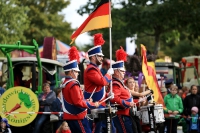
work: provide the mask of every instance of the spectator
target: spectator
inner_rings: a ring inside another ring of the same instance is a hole
[[[183,92],[182,98],[185,99],[185,98],[189,92],[189,91],[188,87],[185,86],[182,88]]]
[[[38,95],[39,105],[40,106],[39,109],[40,112],[51,112],[50,106],[52,103],[56,98],[55,92],[51,90],[50,89],[50,85],[48,83],[44,83],[43,86],[43,93],[42,93]],[[42,125],[46,120],[48,120],[50,115],[44,114],[40,114],[38,115],[37,116],[35,122],[35,127],[33,133],[40,133]]]
[[[8,120],[6,118],[2,118],[1,122],[1,126],[0,133],[12,133],[10,127],[9,123],[8,125]]]
[[[199,109],[200,105],[200,96],[197,95],[197,86],[196,85],[192,85],[191,88],[191,95],[186,96],[184,100],[184,115],[190,117],[191,112],[191,108],[194,106],[198,107]]]
[[[165,122],[161,124],[159,131],[159,133],[164,133],[166,129],[167,125],[166,120]],[[164,87],[161,88],[161,92],[163,99],[164,99],[167,94],[167,89]]]
[[[186,119],[189,121],[189,126],[190,124],[189,129],[189,133],[199,133],[200,132],[199,121],[198,108],[194,106],[194,108],[193,106],[191,110],[192,114],[191,112],[191,118]]]
[[[173,79],[168,79],[170,80],[166,80],[165,83],[165,88],[167,89],[168,95],[170,93],[170,89],[173,84]]]
[[[55,90],[57,98],[54,100],[51,106],[52,113],[53,112],[63,112],[61,100],[61,93],[62,89],[60,88]],[[53,129],[54,131],[53,132],[55,133],[58,128],[59,128],[63,121],[63,115],[59,114],[61,115],[58,115],[59,120],[53,123]]]
[[[181,89],[178,90],[178,94],[183,100],[183,90]]]
[[[2,88],[5,90],[6,90],[7,86],[6,84],[7,83],[3,84]]]
[[[191,118],[191,110],[193,106],[194,108],[194,106],[198,108],[200,108],[200,96],[197,95],[197,87],[196,85],[192,85],[191,88],[191,94],[185,97],[184,102],[184,114],[187,118]],[[189,133],[189,123],[187,123],[188,131]],[[198,113],[199,115],[199,112]]]
[[[178,90],[177,86],[173,86],[175,85],[171,86],[170,91],[171,93],[166,95],[164,99],[164,104],[165,102],[166,108],[165,113],[169,115],[170,116],[166,118],[167,129],[167,133],[177,133],[177,127],[179,119],[178,120],[179,116],[177,115],[183,112],[183,107],[182,100],[177,94],[177,88]],[[171,117],[172,116],[174,117]]]
[[[0,88],[0,98],[1,96],[5,91],[5,89],[1,87]]]
[[[167,89],[164,87],[161,88],[161,92],[163,99],[167,94]]]
[[[62,123],[58,129],[57,129],[56,133],[71,133],[70,129],[67,122],[63,121],[65,122],[62,122]]]
[[[24,83],[22,79],[23,77],[23,73],[22,72],[23,66],[19,65],[16,65],[13,70],[14,78],[14,86],[24,86]]]

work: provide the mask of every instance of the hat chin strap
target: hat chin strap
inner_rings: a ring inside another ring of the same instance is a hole
[[[124,78],[120,70],[118,69],[117,69],[120,74],[120,75],[122,78],[123,79]]]
[[[75,78],[76,80],[77,78],[74,72],[75,70],[72,69],[73,74]]]
[[[98,61],[100,62],[99,57],[98,59],[97,53],[95,56]]]

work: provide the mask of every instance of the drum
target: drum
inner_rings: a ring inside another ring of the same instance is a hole
[[[99,118],[100,116],[104,116],[105,114],[105,108],[99,108],[97,109],[93,109],[92,108],[91,113],[93,117],[94,118]]]
[[[133,106],[135,107],[131,107],[130,110],[130,115],[134,116],[138,116],[140,119],[141,114],[140,116],[140,111],[137,110],[137,106]]]
[[[92,118],[100,121],[103,120],[106,120],[106,109],[109,109],[107,108],[99,108],[95,109],[91,109],[91,115],[94,117]],[[113,116],[116,114],[117,110],[116,108],[111,108],[110,111],[112,112],[110,112],[112,115]]]
[[[149,124],[149,117],[148,109],[153,106],[154,106],[154,113],[155,123],[163,123],[165,121],[164,116],[163,108],[162,104],[156,104],[158,105],[154,105],[142,106],[140,109],[141,117],[143,125],[144,124]],[[151,119],[153,117],[151,116],[150,116]]]

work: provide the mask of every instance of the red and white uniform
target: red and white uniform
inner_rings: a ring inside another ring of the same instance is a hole
[[[100,102],[106,98],[106,93],[105,86],[108,85],[111,80],[111,79],[110,75],[106,74],[107,75],[103,76],[100,70],[97,65],[90,63],[87,67],[84,73],[84,88],[85,86],[84,95],[85,99],[91,98],[90,97],[90,96],[93,92],[95,88],[96,88],[96,89],[92,97],[93,101],[94,102],[98,102],[96,101]],[[105,107],[105,103],[104,101],[101,105]]]
[[[63,83],[64,87],[65,86],[62,90],[62,95],[61,93],[62,98],[61,99],[64,113],[63,116],[64,120],[77,120],[84,119],[87,114],[87,108],[94,109],[92,108],[96,108],[95,107],[94,103],[92,103],[84,99],[83,93],[80,87],[80,85],[78,81],[70,77],[66,77],[65,81]]]
[[[133,102],[133,99],[128,88],[126,87],[125,86],[121,81],[115,78],[113,78],[113,82],[112,82],[114,97],[115,98],[111,99],[111,103],[116,103],[120,105],[120,107],[118,107],[118,109],[117,114],[120,115],[124,115],[129,116],[130,103]]]

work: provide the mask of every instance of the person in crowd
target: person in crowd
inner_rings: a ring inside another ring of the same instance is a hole
[[[173,79],[169,79],[165,81],[165,87],[167,90],[168,95],[170,93],[170,89],[173,84]]]
[[[159,133],[164,133],[166,129],[167,125],[166,120],[165,122],[161,124],[159,131]],[[167,94],[168,93],[166,88],[164,87],[162,87],[161,90],[161,94],[163,98],[164,99]]]
[[[166,117],[167,131],[167,133],[177,133],[177,127],[179,119],[179,114],[183,112],[183,107],[182,100],[177,94],[178,87],[174,85],[172,85],[170,89],[170,91],[171,93],[166,95],[164,98],[164,101],[166,108],[164,111],[166,111],[164,112],[170,116]]]
[[[200,96],[197,95],[198,90],[196,85],[192,85],[190,89],[191,93],[191,94],[186,96],[184,100],[184,115],[191,117],[190,116],[191,112],[191,108],[194,106],[198,107],[199,109],[200,105]]]
[[[162,97],[164,98],[167,94],[168,93],[166,88],[164,87],[162,87],[161,90]]]
[[[198,108],[194,106],[193,108],[192,106],[191,113],[191,118],[187,118],[187,119],[189,122],[189,133],[200,133],[199,121]]]
[[[6,90],[7,86],[5,82],[2,86],[3,89]]]
[[[1,124],[0,133],[12,133],[12,132],[10,128],[10,126],[7,119],[6,118],[2,118],[1,120]]]
[[[190,95],[186,96],[183,103],[184,103],[184,112],[183,112],[187,119],[188,117],[190,120],[191,116],[191,110],[193,106],[194,108],[194,106],[198,108],[199,110],[200,106],[200,96],[198,95],[197,94],[197,87],[196,85],[192,85],[190,89],[191,93]],[[187,123],[188,131],[189,133],[189,123]],[[198,113],[200,116],[199,112]]]
[[[124,65],[124,61],[126,61],[126,52],[125,52],[122,47],[121,49],[116,51],[116,55],[117,61],[111,65],[114,70],[114,72],[112,82],[113,80],[112,84],[114,96],[114,98],[110,100],[112,104],[113,103],[116,103],[120,105],[116,114],[117,114],[113,119],[113,121],[118,133],[133,133],[133,125],[132,120],[130,116],[130,107],[132,107],[136,104],[133,101],[133,99],[129,90],[125,85],[123,81],[125,73]]]
[[[189,93],[189,88],[185,86],[182,88],[183,92],[182,98],[185,99],[185,98]]]
[[[182,89],[178,89],[178,93],[177,93],[183,100],[183,90]]]
[[[84,84],[85,88],[84,92],[84,96],[86,99],[91,98],[95,102],[101,102],[99,108],[105,108],[106,104],[106,102],[102,102],[106,97],[106,91],[105,86],[107,86],[111,80],[111,75],[113,74],[113,70],[112,68],[108,69],[107,73],[103,76],[99,68],[99,65],[101,65],[103,60],[103,56],[104,56],[101,49],[101,45],[103,45],[105,41],[103,40],[102,35],[103,34],[98,33],[94,35],[94,42],[95,46],[88,50],[88,54],[90,62],[90,64],[89,64],[84,72]],[[102,121],[95,123],[95,126],[93,127],[93,131],[96,133],[99,133],[106,128],[106,121]],[[90,121],[90,126],[92,127],[92,121]],[[90,111],[87,112],[90,113]]]
[[[97,102],[92,102],[92,99],[86,99],[84,98],[82,90],[81,90],[79,81],[77,80],[79,72],[80,71],[78,67],[79,55],[79,53],[76,47],[72,46],[74,47],[71,47],[68,54],[70,61],[65,64],[63,68],[66,76],[60,87],[63,88],[61,92],[61,100],[63,108],[64,114],[63,113],[63,118],[68,124],[70,128],[71,132],[76,133],[91,133],[91,129],[89,126],[88,119],[86,118],[87,112],[87,108],[92,109],[94,109],[99,106],[99,103]]]
[[[136,84],[137,84],[132,77],[128,77],[125,81],[125,85],[127,86],[130,91],[133,98],[134,102],[138,102],[140,96],[141,97],[145,96],[150,93],[152,92],[149,90],[146,91],[141,93],[137,92],[140,90],[136,88]],[[138,111],[136,106],[131,108],[130,109],[130,116],[132,117],[133,121],[132,120],[133,124],[133,127],[134,133],[142,133],[142,131],[139,117],[136,115],[136,111]],[[136,104],[137,106],[140,104]],[[135,109],[137,110],[134,110]]]
[[[53,112],[63,112],[61,98],[61,93],[62,89],[60,88],[59,88],[55,90],[56,96],[56,98],[53,102],[51,106],[52,113]],[[59,119],[59,120],[53,123],[53,129],[54,131],[53,132],[55,133],[56,131],[62,123],[63,121],[63,115],[59,114],[57,115]]]
[[[50,85],[48,83],[44,83],[43,86],[43,91],[42,93],[38,95],[39,107],[39,111],[42,112],[51,112],[51,108],[50,110],[51,105],[56,98],[56,95],[54,91],[50,90]],[[33,133],[39,133],[41,132],[41,128],[43,123],[50,118],[50,115],[44,114],[38,114],[35,121],[35,127]]]
[[[6,90],[7,89],[2,87],[4,86],[0,87],[0,98],[2,94],[3,96],[3,94]]]
[[[23,71],[22,73],[23,66],[19,65],[16,65],[13,70],[14,78],[14,86],[24,86],[24,83],[22,79],[23,77]]]
[[[55,133],[71,133],[71,131],[69,127],[67,122],[65,121],[62,122],[62,123],[56,131]]]

